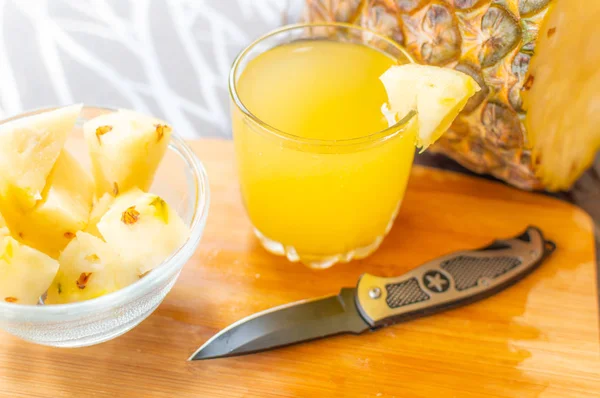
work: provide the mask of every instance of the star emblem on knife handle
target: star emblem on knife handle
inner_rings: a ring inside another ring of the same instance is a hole
[[[446,291],[449,287],[450,283],[447,277],[438,271],[430,271],[424,274],[424,283],[426,287],[430,290],[434,292],[440,293]]]

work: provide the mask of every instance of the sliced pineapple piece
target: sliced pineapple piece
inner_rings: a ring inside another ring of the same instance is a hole
[[[160,120],[131,111],[120,110],[113,113],[100,116],[88,121],[84,126],[84,133],[90,153],[92,162],[92,168],[96,184],[96,193],[99,198],[106,192],[112,192],[115,196],[120,192],[124,192],[136,187],[148,192],[158,166],[166,151],[172,130],[170,126]]]
[[[47,180],[47,184],[42,193],[42,198],[33,209],[24,211],[14,205],[9,208],[5,207],[3,211],[6,221],[13,234],[25,243],[57,259],[60,252],[75,236],[76,232],[86,227],[92,205],[94,186],[91,177],[82,167],[70,153],[63,149]]]
[[[136,272],[124,267],[118,255],[111,249],[109,245],[100,239],[84,232],[78,232],[75,237],[67,246],[59,257],[60,268],[48,291],[45,304],[64,304],[92,299],[115,291],[130,284],[139,279]]]
[[[21,304],[37,304],[39,299],[49,287],[59,268],[58,262],[46,255],[32,248],[22,244],[9,236],[0,237],[0,301]]]
[[[140,276],[159,265],[186,241],[189,235],[189,229],[174,210],[169,207],[165,201],[156,195],[144,192],[138,189],[134,189],[117,197],[109,211],[102,218],[97,226],[105,241],[119,253],[125,263],[134,268]]]
[[[390,105],[389,110],[393,116],[390,124],[395,123],[412,111],[417,111],[416,117],[419,128],[419,134],[417,140],[417,146],[425,149],[439,138],[450,126],[453,121],[469,100],[480,88],[474,79],[468,75],[452,69],[414,64],[405,64],[389,68],[380,78],[385,87]]]
[[[100,220],[109,209],[113,203],[115,199],[113,195],[109,193],[105,193],[94,205],[90,214],[88,224],[84,231],[88,233],[101,238],[102,236],[98,230],[97,225]]]
[[[83,105],[73,105],[0,124],[0,211],[3,211],[6,203],[23,210],[31,209],[41,197],[47,179],[63,147],[68,136],[75,124]]]
[[[0,228],[6,227],[6,223],[2,215],[0,213]]]

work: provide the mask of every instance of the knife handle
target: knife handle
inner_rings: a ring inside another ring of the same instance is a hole
[[[511,239],[494,241],[490,245],[476,250],[456,252],[431,261],[399,277],[387,278],[364,274],[359,280],[356,291],[356,301],[358,309],[365,320],[374,328],[428,315],[474,302],[492,295],[517,282],[536,268],[556,247],[552,241],[545,240],[541,231],[535,227],[528,227],[525,232]]]

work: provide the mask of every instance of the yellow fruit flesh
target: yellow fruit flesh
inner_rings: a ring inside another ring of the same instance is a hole
[[[32,248],[21,244],[11,237],[5,236],[0,238],[0,301],[19,304],[37,304],[39,298],[47,289],[50,285],[59,267],[58,262],[46,255]]]
[[[105,193],[94,205],[90,214],[88,224],[84,231],[90,234],[100,238],[102,237],[100,233],[97,228],[97,224],[108,210],[115,200],[114,196],[110,193]]]
[[[137,275],[130,272],[123,268],[119,256],[103,241],[87,233],[79,232],[64,250],[59,257],[60,268],[49,289],[45,302],[47,304],[59,304],[77,302],[92,299],[115,291],[132,283],[138,279]]]
[[[13,204],[9,209],[6,203],[2,210],[6,221],[13,235],[27,244],[57,259],[61,249],[65,247],[78,231],[86,227],[92,204],[94,186],[90,176],[68,152],[63,150],[47,180],[47,184],[42,194],[42,198],[33,209],[24,212]]]
[[[33,208],[40,197],[48,176],[63,147],[67,137],[73,128],[81,109],[81,105],[71,106],[0,124],[0,212],[6,206],[27,210]]]
[[[600,145],[600,64],[600,50],[595,39],[600,37],[600,1],[557,1],[552,5],[548,15],[541,27],[534,55],[531,61],[523,93],[524,104],[527,111],[526,124],[539,178],[551,190],[568,189],[574,181],[591,163]]]
[[[163,262],[167,258],[186,241],[189,234],[189,229],[174,210],[169,207],[164,201],[154,194],[145,193],[138,189],[134,189],[117,197],[112,205],[96,226],[105,240],[121,257],[124,265],[141,276]]]
[[[166,151],[172,130],[165,122],[140,114],[130,111],[120,110],[117,112],[100,116],[89,121],[84,126],[84,133],[92,161],[92,170],[96,185],[96,195],[100,197],[107,192],[115,195],[135,187],[147,191],[150,187],[159,164]]]

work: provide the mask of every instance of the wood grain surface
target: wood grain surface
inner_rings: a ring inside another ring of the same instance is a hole
[[[600,397],[599,329],[595,269],[593,224],[586,214],[572,205],[547,197],[519,191],[500,184],[448,172],[415,166],[405,201],[395,226],[379,251],[365,260],[339,265],[324,271],[314,271],[266,253],[254,239],[239,196],[230,141],[196,141],[193,148],[206,166],[211,180],[212,206],[205,235],[194,257],[185,267],[177,284],[155,313],[130,333],[98,346],[78,349],[60,349],[35,346],[0,331],[0,397],[447,397]],[[187,363],[188,356],[218,330],[245,316],[276,305],[337,292],[341,286],[353,286],[362,272],[385,276],[396,276],[432,258],[456,250],[480,247],[495,238],[513,236],[529,224],[538,225],[559,246],[556,252],[541,268],[515,286],[491,298],[466,307],[357,336],[347,335],[243,357]]]

